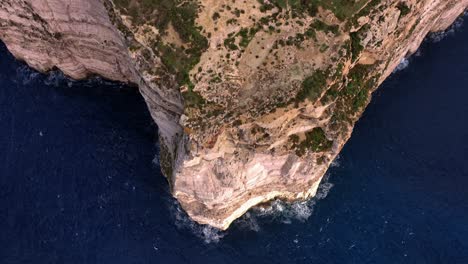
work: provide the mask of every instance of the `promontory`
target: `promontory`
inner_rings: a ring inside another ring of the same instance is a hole
[[[95,75],[138,87],[159,130],[161,168],[169,183],[171,192],[191,218],[199,223],[225,229],[252,207],[276,199],[292,201],[313,197],[323,176],[352,133],[353,127],[370,101],[372,93],[393,71],[402,59],[415,52],[428,33],[446,29],[468,8],[468,0],[1,0],[0,5],[0,38],[15,57],[42,72],[58,69],[71,78],[82,79]]]

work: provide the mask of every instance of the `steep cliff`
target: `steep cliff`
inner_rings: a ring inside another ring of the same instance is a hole
[[[19,59],[23,60],[35,69],[44,72],[57,68],[72,78],[81,79],[94,75],[98,75],[108,79],[124,82],[138,86],[147,103],[154,120],[158,124],[161,140],[165,142],[167,155],[171,156],[182,132],[182,128],[178,124],[178,120],[183,110],[183,103],[176,84],[171,76],[166,77],[166,70],[157,58],[150,60],[132,57],[128,50],[129,45],[136,45],[116,28],[110,18],[107,6],[111,3],[94,0],[67,1],[63,0],[13,0],[0,2],[0,39],[5,43],[12,54]],[[148,76],[145,71],[149,68],[164,80],[155,81],[153,76]],[[171,158],[167,158],[168,167],[173,166]]]
[[[468,0],[362,0],[312,1],[252,0],[243,1],[221,0],[150,1],[132,0],[7,0],[0,3],[0,36],[13,54],[35,68],[44,71],[57,67],[72,78],[83,78],[95,74],[111,79],[138,85],[160,130],[162,168],[171,185],[171,191],[194,221],[223,229],[253,206],[278,198],[290,200],[305,199],[314,196],[322,177],[351,134],[354,125],[370,100],[372,91],[390,74],[403,58],[415,52],[428,32],[444,30],[468,7]]]

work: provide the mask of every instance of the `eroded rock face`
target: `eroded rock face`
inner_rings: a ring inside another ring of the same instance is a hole
[[[183,110],[182,100],[177,86],[171,81],[172,77],[167,77],[165,81],[157,82],[153,80],[154,76],[146,74],[145,70],[149,67],[155,71],[163,72],[161,64],[157,58],[149,60],[130,54],[128,47],[132,39],[122,34],[111,19],[109,8],[110,2],[97,0],[78,0],[74,1],[58,0],[7,0],[0,2],[0,39],[5,43],[12,54],[19,59],[24,61],[37,70],[44,72],[57,68],[70,78],[81,79],[95,75],[109,79],[137,85],[145,99],[152,115],[158,125],[161,140],[165,142],[166,158],[167,167],[173,167],[172,159],[175,147],[178,143],[182,134],[182,127],[177,123]]]
[[[108,18],[107,11],[99,1],[92,0],[74,1],[48,0],[18,0],[14,1],[1,1],[0,6],[0,37],[16,57],[25,61],[31,66],[41,71],[47,71],[57,67],[67,75],[76,79],[82,79],[94,74],[100,75],[106,78],[126,82],[136,82],[136,75],[123,40]]]
[[[190,216],[197,222],[224,229],[253,206],[278,198],[290,200],[306,199],[315,195],[322,177],[351,134],[354,125],[370,100],[371,93],[389,75],[405,56],[415,52],[428,32],[444,30],[468,7],[468,0],[344,1],[335,1],[336,5],[310,3],[305,5],[287,6],[282,1],[178,0],[169,3],[117,0],[113,2],[105,0],[8,0],[0,3],[0,36],[14,55],[41,71],[46,71],[55,66],[74,78],[82,78],[94,74],[138,85],[160,130],[162,167],[171,184],[172,192]]]
[[[329,25],[339,25],[340,29],[338,34],[320,32],[316,29],[317,40],[303,40],[301,48],[285,45],[275,50],[274,44],[306,31],[313,18],[305,17],[302,24],[281,28],[281,32],[257,33],[243,53],[236,51],[240,64],[236,67],[232,67],[236,62],[212,62],[227,55],[215,47],[231,33],[250,26],[240,18],[239,25],[229,28],[210,32],[212,41],[209,49],[202,57],[199,67],[228,68],[229,72],[220,84],[221,89],[212,88],[201,76],[195,88],[204,97],[215,101],[220,100],[224,111],[231,111],[237,114],[237,120],[228,125],[221,121],[210,127],[215,133],[196,133],[190,136],[194,151],[180,169],[174,183],[174,194],[191,217],[199,222],[226,229],[233,220],[241,216],[252,206],[277,198],[289,200],[305,199],[315,195],[322,177],[351,134],[352,128],[369,101],[371,92],[392,72],[402,59],[415,51],[429,32],[445,29],[465,10],[468,1],[381,1],[366,14],[358,18],[352,28],[346,31],[346,23],[336,19],[326,10],[319,11],[315,17]],[[322,85],[326,87],[305,100],[274,100],[275,96],[289,99],[301,92],[308,77],[317,75],[318,71],[328,71],[326,81]],[[300,145],[307,141],[307,134],[318,128],[324,131],[327,140],[312,141],[305,153]],[[361,51],[357,54],[347,54],[350,50],[344,51],[338,56],[348,41],[354,42],[353,37],[358,38]],[[217,137],[212,146],[206,147],[206,134]],[[235,89],[231,92],[225,82],[234,82]],[[324,149],[313,145],[322,144],[327,145],[330,140],[333,144]],[[255,100],[255,94],[259,95],[256,102],[248,103],[249,99]],[[187,120],[186,126],[198,126]],[[399,3],[403,3],[409,10],[403,10]],[[325,42],[329,50],[321,50]],[[279,65],[270,65],[276,59]],[[192,112],[185,112],[189,119]],[[195,110],[195,117],[201,114]],[[194,75],[203,75],[203,71]],[[212,129],[219,124],[220,128]]]

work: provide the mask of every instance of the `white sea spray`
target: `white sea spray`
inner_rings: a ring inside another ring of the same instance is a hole
[[[45,84],[49,86],[58,87],[65,83],[67,78],[65,76],[61,71],[53,71],[48,74],[44,81]]]
[[[256,207],[252,209],[250,214],[244,215],[238,222],[242,223],[243,226],[250,227],[255,227],[250,229],[254,231],[259,231],[261,228],[259,219],[281,222],[285,224],[290,224],[295,221],[304,222],[308,220],[313,214],[314,208],[318,201],[327,197],[333,185],[329,180],[328,174],[326,174],[323,179],[319,187],[315,196],[311,199],[304,201],[299,201],[291,203],[280,200],[273,201],[267,206]]]
[[[202,240],[207,244],[214,243],[218,243],[226,234],[226,232],[207,225],[201,225],[195,222],[191,219],[189,217],[176,200],[172,198],[169,198],[169,207],[172,217],[174,217],[174,223],[179,230],[186,230]],[[159,168],[160,164],[160,155],[159,144],[156,145],[157,149],[156,154],[153,160],[154,165]]]
[[[28,66],[26,65],[22,65],[16,69],[16,81],[21,83],[23,85],[27,85],[34,81],[35,80],[40,76],[40,73],[39,73]]]
[[[160,168],[160,147],[158,143],[156,145],[155,143],[156,153],[152,161],[152,163],[157,167],[155,168]]]
[[[332,162],[331,161],[330,167],[339,167],[340,165],[340,160],[341,156],[338,154]]]
[[[394,73],[405,69],[409,66],[410,62],[409,59],[405,58],[403,58],[393,72],[394,72]]]
[[[258,232],[261,230],[260,225],[257,218],[249,211],[244,216],[237,220],[236,224],[238,224],[241,228]]]
[[[468,16],[468,12],[465,12],[462,16],[457,19],[447,30],[439,32],[430,33],[426,39],[426,41],[433,43],[437,43],[441,41],[447,37],[452,36],[460,30],[464,24],[464,19]],[[394,69],[393,73],[395,73],[401,71],[409,67],[411,61],[411,57],[407,58],[403,58],[400,62],[398,66]],[[421,50],[419,48],[414,55],[414,56],[419,57],[423,54]]]
[[[207,225],[202,225],[198,224],[189,218],[187,214],[182,209],[177,201],[173,200],[170,206],[171,213],[175,220],[175,224],[178,229],[183,230],[187,230],[197,237],[203,241],[208,244],[213,243],[217,243],[225,236],[227,232],[218,229]]]
[[[328,173],[323,179],[314,198],[304,201],[290,203],[279,200],[272,201],[268,206],[255,207],[241,217],[240,219],[236,220],[234,224],[241,228],[259,233],[265,220],[290,224],[296,221],[305,222],[313,215],[314,208],[318,201],[327,197],[333,185],[329,180]],[[175,223],[178,228],[188,230],[206,243],[217,243],[228,233],[211,227],[197,224],[189,218],[176,201],[174,201],[171,206],[176,220]],[[439,42],[445,38],[454,34],[463,26],[464,20],[468,15],[466,11],[463,16],[458,19],[452,26],[443,32],[431,33],[425,40],[434,43]],[[401,71],[405,69],[410,65],[411,58],[404,58],[393,72]],[[330,167],[336,167],[340,166],[339,155],[331,164]],[[413,55],[417,57],[422,56],[421,50],[419,50]],[[157,156],[153,161],[156,165],[159,165],[159,160]]]
[[[279,222],[285,224],[291,224],[295,221],[304,222],[308,220],[312,215],[317,201],[326,198],[333,186],[329,181],[328,173],[323,179],[314,198],[304,201],[300,201],[291,203],[279,200],[272,201],[269,206],[262,206],[253,208],[234,223],[239,228],[256,232],[261,231],[261,225],[267,221]],[[228,234],[228,231],[223,231],[207,225],[201,225],[193,221],[189,217],[176,200],[170,200],[170,208],[171,214],[174,218],[176,227],[181,230],[186,230],[194,235],[208,244],[213,243],[217,243]]]

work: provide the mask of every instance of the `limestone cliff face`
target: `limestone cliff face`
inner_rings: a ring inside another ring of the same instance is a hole
[[[238,22],[211,31],[207,19],[200,15],[199,22],[211,35],[211,44],[198,66],[204,68],[223,69],[222,83],[218,84],[205,80],[204,70],[194,76],[199,80],[195,87],[205,98],[220,105],[224,112],[234,111],[235,120],[227,124],[229,118],[224,115],[203,129],[196,119],[204,113],[198,109],[186,111],[185,126],[195,130],[189,136],[193,153],[179,170],[174,185],[174,194],[192,217],[200,222],[224,228],[254,205],[278,198],[290,200],[303,199],[314,196],[320,181],[329,166],[351,134],[353,126],[370,100],[370,94],[394,69],[404,57],[414,52],[428,33],[446,28],[465,10],[468,1],[380,1],[360,16],[359,12],[350,28],[326,10],[320,10],[315,17],[329,25],[339,25],[338,35],[316,27],[316,39],[298,39],[298,33],[306,33],[314,18],[307,17],[294,25],[286,25],[285,18],[278,17],[274,20],[284,22],[273,32],[257,32],[244,52],[235,50],[230,52],[217,48],[234,32],[253,27],[248,18],[259,14],[247,11],[247,19],[238,18]],[[308,78],[314,85],[327,87],[317,91],[307,90],[307,100],[289,100],[302,92]],[[222,59],[228,53],[240,62],[238,66]],[[301,40],[299,48],[287,42]],[[212,2],[205,7],[216,10],[216,4]],[[275,50],[275,43],[287,43]],[[351,41],[351,49],[343,48]],[[220,2],[218,8],[228,3]],[[210,123],[206,118],[201,123]],[[215,139],[206,138],[207,134]]]
[[[29,1],[25,0],[16,1],[1,1],[0,6],[0,37],[5,42],[9,49],[16,57],[25,61],[33,67],[45,72],[56,67],[72,78],[81,79],[93,74],[101,75],[106,78],[126,82],[136,82],[136,73],[133,67],[125,45],[117,30],[113,26],[108,17],[106,9],[99,1],[87,0],[80,1],[38,0]]]
[[[176,139],[182,134],[182,129],[178,124],[178,120],[183,110],[182,100],[177,86],[172,83],[170,76],[163,82],[157,82],[143,70],[150,66],[156,72],[162,65],[157,59],[149,61],[131,56],[128,50],[130,40],[117,29],[111,20],[109,14],[109,8],[110,2],[97,0],[8,0],[0,2],[0,39],[5,43],[12,54],[19,59],[24,61],[37,70],[44,72],[57,68],[70,77],[76,79],[82,79],[93,75],[97,75],[109,79],[137,85],[145,99],[152,115],[158,125],[161,138],[167,144],[166,153],[170,156],[180,140]],[[170,160],[168,166],[173,166]]]
[[[305,199],[314,196],[322,177],[351,134],[354,125],[370,100],[371,93],[389,75],[405,56],[415,52],[428,32],[444,30],[468,7],[468,0],[404,0],[335,1],[335,6],[319,0],[290,6],[283,1],[177,0],[165,4],[120,0],[7,0],[0,3],[0,37],[15,56],[42,72],[56,67],[73,78],[84,78],[92,74],[138,85],[160,130],[162,167],[171,184],[171,191],[194,221],[224,229],[253,206],[278,198],[290,200]]]

